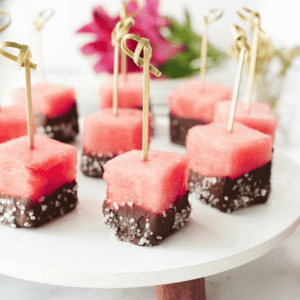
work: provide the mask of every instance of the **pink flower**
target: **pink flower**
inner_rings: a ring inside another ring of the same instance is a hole
[[[131,28],[129,32],[149,39],[152,47],[152,53],[151,64],[159,68],[160,65],[164,65],[169,59],[184,51],[183,45],[179,45],[173,44],[164,38],[160,32],[162,28],[170,25],[171,21],[166,18],[163,18],[159,13],[159,0],[146,0],[145,4],[141,9],[139,13],[134,17],[135,23]],[[95,37],[94,41],[83,46],[81,49],[82,54],[88,56],[97,54],[99,61],[93,66],[96,73],[106,72],[113,73],[114,49],[111,42],[111,34],[116,24],[120,20],[119,16],[115,17],[109,16],[103,7],[99,6],[93,9],[93,18],[92,22],[84,26],[76,32],[79,33],[92,33]],[[132,0],[126,2],[127,11],[129,14],[137,9],[138,9],[136,0]],[[141,68],[135,65],[132,59],[128,59],[128,72],[132,72],[141,71]],[[137,43],[133,41],[128,41],[127,45],[133,52]]]

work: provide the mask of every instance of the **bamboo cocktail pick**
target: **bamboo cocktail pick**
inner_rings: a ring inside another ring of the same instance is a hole
[[[123,14],[127,15],[126,10],[126,8],[125,3],[122,3],[121,15],[121,19],[116,25],[112,33],[112,44],[114,47],[114,79],[113,100],[113,111],[114,115],[117,115],[117,107],[118,87],[118,83],[119,63],[119,43],[122,39],[128,32],[130,28],[134,23],[134,20],[130,17],[127,16],[126,18],[122,19]]]
[[[0,16],[5,16],[5,19],[3,23],[1,20],[0,25],[0,32],[4,31],[10,24],[11,23],[11,19],[10,15],[6,12],[4,11],[0,11]]]
[[[11,42],[3,42],[0,46],[0,54],[9,59],[14,61],[18,63],[19,67],[25,67],[26,92],[27,114],[28,135],[29,137],[29,146],[32,150],[34,147],[34,140],[33,119],[32,105],[31,94],[31,85],[30,72],[30,68],[36,70],[37,65],[31,62],[31,54],[29,50],[27,45],[21,45],[17,43]],[[6,47],[15,48],[20,50],[18,57],[7,52],[1,49]]]
[[[205,16],[202,22],[204,25],[204,30],[202,38],[201,49],[201,62],[200,73],[201,85],[201,89],[203,89],[204,85],[206,71],[206,67],[207,47],[207,30],[208,24],[215,21],[220,18],[223,14],[222,10],[218,8],[210,10],[208,10],[205,14]]]
[[[247,43],[247,38],[245,33],[239,26],[235,25],[232,26],[232,31],[234,35],[234,47],[236,52],[239,53],[238,67],[235,84],[233,92],[233,96],[231,106],[230,114],[228,124],[228,131],[232,133],[234,118],[239,90],[242,72],[243,67],[246,54],[249,52],[250,48],[248,44]]]
[[[54,10],[50,8],[48,8],[39,13],[36,17],[35,22],[34,20],[35,32],[37,33],[38,43],[38,47],[40,64],[41,80],[44,85],[45,83],[45,76],[43,64],[42,53],[41,31],[42,28],[47,21],[53,16],[54,12]]]
[[[143,68],[143,126],[142,157],[143,161],[148,159],[148,143],[149,135],[148,137],[149,109],[149,72],[152,72],[155,76],[159,77],[161,74],[161,72],[150,64],[150,60],[152,55],[152,49],[148,39],[142,38],[136,35],[132,34],[127,34],[122,38],[121,46],[124,52],[133,59],[136,65]],[[126,42],[128,39],[132,39],[138,42],[134,53],[126,47]],[[144,58],[139,57],[143,49],[143,54]]]
[[[251,104],[253,88],[255,73],[257,57],[258,39],[259,32],[262,31],[260,27],[261,20],[260,17],[259,13],[254,12],[248,9],[243,7],[239,7],[236,11],[239,17],[248,24],[253,31],[253,38],[251,48],[251,56],[250,61],[249,76],[246,96],[247,94],[246,105],[246,111],[249,112],[250,110],[250,104]],[[245,14],[241,13],[244,12]]]
[[[140,11],[140,6],[138,1],[134,1],[135,4],[137,4],[137,9],[129,14],[128,13],[126,9],[126,3],[130,1],[124,1],[121,8],[120,15],[121,21],[124,22],[126,18],[134,18]],[[121,51],[121,72],[125,80],[127,80],[127,56],[125,52],[123,51]],[[135,23],[131,24],[134,25],[134,24]],[[127,31],[126,35],[128,33]]]

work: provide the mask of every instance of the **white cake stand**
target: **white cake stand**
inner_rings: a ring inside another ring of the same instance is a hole
[[[43,283],[67,286],[91,288],[118,288],[163,285],[202,278],[237,267],[258,258],[274,248],[284,240],[296,229],[300,222],[300,172],[293,162],[282,152],[275,150],[273,160],[272,192],[268,203],[241,210],[231,214],[222,213],[192,198],[193,210],[187,226],[168,238],[159,246],[147,248],[117,241],[102,221],[102,202],[105,198],[106,186],[104,180],[85,177],[79,171],[78,178],[80,204],[76,210],[39,228],[33,229],[16,229],[5,226],[0,226],[1,245],[0,250],[0,273],[22,279]],[[165,137],[167,127],[160,125],[152,144],[152,149],[160,149],[184,152],[184,147],[173,145]]]

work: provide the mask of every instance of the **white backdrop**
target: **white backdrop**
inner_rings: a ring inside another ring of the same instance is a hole
[[[101,4],[105,6],[110,13],[117,14],[120,8],[121,0],[84,0],[84,1],[72,0],[0,0],[0,8],[8,11],[11,15],[13,20],[11,26],[4,32],[0,35],[1,40],[11,39],[23,43],[30,43],[30,38],[29,36],[33,29],[33,21],[37,13],[46,8],[50,7],[55,9],[55,13],[51,20],[46,24],[42,31],[44,60],[46,69],[61,67],[80,67],[83,58],[79,51],[80,46],[92,39],[92,36],[86,35],[76,35],[76,30],[91,20],[92,7]],[[226,50],[231,44],[231,38],[230,25],[236,23],[247,29],[247,26],[239,19],[235,13],[236,7],[242,5],[261,13],[262,23],[262,28],[266,29],[274,39],[278,45],[285,45],[289,47],[294,44],[297,38],[300,44],[300,23],[296,14],[298,9],[295,5],[300,6],[299,2],[291,0],[285,1],[276,0],[272,1],[246,0],[232,0],[228,1],[216,0],[162,0],[160,10],[163,15],[169,15],[174,17],[180,21],[184,21],[184,8],[186,7],[191,14],[193,27],[196,32],[201,33],[203,28],[200,23],[206,10],[212,8],[219,7],[224,9],[224,17],[209,26],[209,41],[221,49]],[[290,30],[289,34],[285,34],[285,30],[288,26]],[[281,23],[277,19],[282,19]]]

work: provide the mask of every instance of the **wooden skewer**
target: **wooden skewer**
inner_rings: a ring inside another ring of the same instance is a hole
[[[232,29],[232,30],[235,36],[235,50],[236,52],[240,52],[239,57],[238,66],[235,84],[233,92],[232,102],[231,105],[230,114],[228,122],[228,129],[227,127],[228,132],[232,132],[233,128],[234,119],[239,91],[241,79],[242,72],[246,54],[250,49],[249,45],[247,43],[247,38],[245,32],[238,26],[233,24]]]
[[[249,112],[252,98],[253,88],[255,73],[257,56],[258,44],[258,38],[260,31],[261,33],[263,32],[260,27],[261,20],[260,17],[259,13],[251,11],[250,9],[241,6],[237,8],[236,12],[239,17],[248,24],[253,31],[253,38],[251,48],[251,56],[250,61],[249,76],[246,96],[247,94],[246,105],[246,111]]]
[[[37,15],[35,20],[34,23],[35,27],[35,31],[37,34],[38,45],[39,59],[40,68],[41,80],[42,84],[45,85],[45,75],[43,62],[42,47],[41,30],[45,23],[53,16],[54,12],[54,10],[50,8],[44,10]]]
[[[34,139],[33,120],[32,100],[31,95],[31,80],[30,71],[31,73],[30,66],[30,54],[28,51],[25,56],[24,62],[25,72],[25,77],[26,83],[25,87],[26,91],[26,97],[27,117],[28,136],[29,138],[29,146],[31,149],[34,148]]]
[[[119,47],[118,43],[114,45],[114,80],[113,99],[113,114],[116,115],[117,115],[117,111],[118,103],[117,104],[118,96],[118,82],[119,64]]]
[[[218,19],[223,15],[223,11],[220,9],[216,8],[216,9],[209,10],[207,11],[203,20],[204,25],[204,29],[202,37],[201,50],[201,62],[200,73],[201,85],[201,89],[205,88],[204,87],[204,84],[206,71],[206,67],[207,47],[207,32],[208,24]]]
[[[132,34],[127,34],[122,38],[121,46],[124,52],[133,59],[136,65],[140,67],[144,67],[143,84],[143,130],[142,153],[142,158],[145,162],[148,158],[148,144],[149,138],[148,134],[149,124],[149,72],[151,72],[157,77],[161,75],[161,72],[150,64],[151,54],[152,56],[152,50],[148,39],[142,38],[136,35]],[[126,42],[128,39],[132,39],[138,42],[137,46],[134,53],[126,47]],[[140,55],[143,50],[144,58],[143,60]]]
[[[236,78],[235,84],[233,92],[233,96],[231,106],[229,119],[228,126],[228,131],[231,132],[232,132],[234,119],[239,91],[241,78],[243,66],[244,65],[245,55],[246,53],[245,48],[242,48],[242,49],[239,56],[239,63]]]
[[[246,111],[250,112],[250,106],[252,98],[253,88],[254,81],[255,75],[256,62],[257,54],[258,42],[259,26],[255,26],[254,32],[253,35],[253,39],[251,49],[251,57],[250,66],[248,83],[247,88],[247,94],[246,107]]]
[[[118,96],[118,84],[119,62],[119,43],[122,39],[128,32],[130,28],[134,23],[133,19],[127,15],[125,3],[123,3],[120,15],[121,19],[116,25],[112,33],[112,44],[114,47],[114,76],[113,99],[113,113],[116,117],[117,116],[117,112],[118,102],[117,104]],[[125,72],[125,76],[126,78],[127,66],[126,55],[125,53],[125,58],[123,54],[121,56],[121,67],[122,72]]]
[[[30,69],[36,69],[37,65],[31,62],[31,54],[28,49],[29,47],[26,45],[21,45],[17,43],[11,42],[3,42],[0,46],[0,54],[7,58],[17,62],[20,67],[25,67],[25,73],[26,87],[25,85],[26,93],[27,118],[28,133],[29,139],[29,146],[31,149],[34,148],[34,141],[33,118],[32,106],[31,91],[31,86]],[[7,52],[1,48],[9,47],[19,49],[19,53],[18,57]]]
[[[143,78],[143,129],[142,144],[143,154],[142,159],[147,161],[148,157],[148,144],[149,136],[148,138],[149,120],[149,67],[150,63],[151,53],[147,47],[143,48],[144,57]]]
[[[131,26],[135,24],[134,23],[133,17],[137,15],[140,10],[139,2],[137,1],[136,0],[137,8],[137,9],[129,15],[126,9],[126,6],[128,1],[124,1],[122,4],[121,10],[120,13],[121,23],[126,23],[129,19],[130,23],[130,24],[128,28],[123,32],[123,36],[122,37],[126,34],[127,34]],[[127,56],[122,50],[121,53],[121,72],[123,76],[125,81],[127,80]]]
[[[0,15],[2,15],[6,16],[7,20],[7,22],[3,24],[0,28],[0,32],[4,31],[10,24],[11,23],[11,19],[10,15],[6,12],[4,11],[0,11]]]

